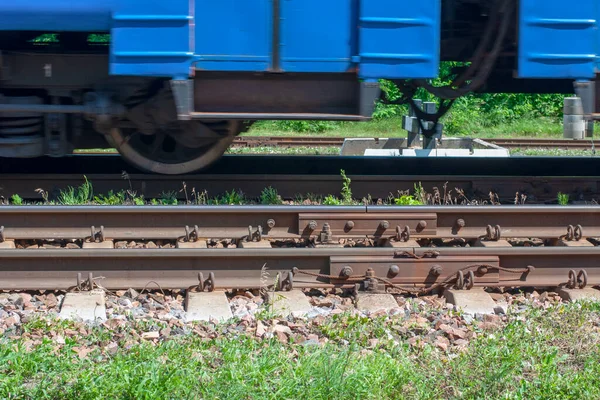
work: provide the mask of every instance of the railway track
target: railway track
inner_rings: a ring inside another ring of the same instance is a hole
[[[32,206],[28,207],[0,207],[1,234],[0,253],[0,290],[67,290],[98,281],[106,289],[145,288],[150,281],[165,289],[193,288],[200,291],[239,288],[251,289],[265,286],[263,271],[267,268],[272,279],[268,285],[284,291],[294,288],[339,288],[357,291],[378,291],[391,288],[406,294],[424,294],[444,288],[499,287],[590,287],[600,284],[600,207],[509,206],[505,207],[244,207],[93,207]]]
[[[428,159],[381,157],[361,158],[359,163],[355,157],[321,156],[227,156],[201,174],[175,176],[155,175],[141,173],[122,161],[118,155],[98,156],[74,156],[68,159],[42,160],[37,164],[27,160],[3,160],[0,164],[0,196],[7,200],[15,193],[28,200],[42,200],[38,189],[43,189],[53,197],[69,186],[77,186],[82,183],[84,174],[93,184],[94,194],[123,190],[129,190],[148,199],[170,193],[183,201],[194,201],[193,190],[197,193],[206,190],[209,196],[216,196],[232,190],[240,190],[249,198],[259,198],[262,190],[269,186],[275,188],[283,199],[293,201],[300,195],[312,194],[316,196],[339,195],[342,186],[341,169],[351,178],[351,187],[354,198],[386,199],[400,191],[414,192],[414,185],[420,183],[426,192],[432,196],[431,203],[454,204],[467,200],[490,201],[490,192],[502,203],[520,202],[526,195],[526,203],[556,203],[557,192],[568,193],[572,201],[596,201],[600,192],[598,174],[600,159],[587,157],[512,157],[508,159],[476,159],[470,158]],[[457,188],[464,192],[464,197],[457,192]]]
[[[339,147],[343,145],[345,137],[308,137],[292,136],[288,137],[268,136],[237,136],[233,142],[232,146],[237,147]],[[494,138],[484,139],[487,142],[510,149],[537,148],[560,149],[583,150],[591,149],[594,144],[593,140],[588,139],[582,140],[556,139]]]

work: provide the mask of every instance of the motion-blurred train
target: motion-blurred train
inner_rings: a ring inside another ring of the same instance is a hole
[[[471,92],[578,93],[588,119],[599,113],[595,81],[600,63],[600,2],[593,0],[345,0],[1,0],[0,9],[0,157],[63,157],[80,148],[116,148],[128,162],[143,170],[164,174],[180,174],[201,170],[222,156],[237,135],[257,120],[327,120],[368,121],[378,100],[386,100],[380,84],[382,78],[397,83],[403,95],[395,102],[411,102],[416,88],[425,88],[441,99],[438,113],[431,115],[415,110],[420,121],[438,121],[454,99]],[[441,60],[462,62],[454,72],[452,84],[444,87],[431,86],[431,79],[437,77]]]

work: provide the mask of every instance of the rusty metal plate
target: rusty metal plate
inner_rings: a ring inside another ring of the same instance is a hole
[[[403,230],[406,225],[410,228],[411,233],[415,233],[421,235],[435,235],[437,227],[437,218],[436,213],[416,213],[379,213],[375,214],[363,213],[338,213],[334,214],[316,213],[300,213],[298,223],[299,231],[302,236],[312,235],[322,230],[325,223],[330,225],[331,231],[334,236],[371,235],[373,236],[392,235],[396,233],[396,226]]]
[[[351,266],[353,275],[364,275],[369,268],[373,269],[377,277],[389,279],[393,284],[408,284],[420,286],[428,286],[454,275],[460,270],[469,266],[488,265],[496,267],[500,265],[499,257],[495,256],[439,256],[435,258],[423,258],[419,259],[411,258],[379,257],[345,257],[331,257],[330,266],[331,275],[339,276],[344,266]],[[479,274],[475,271],[475,286],[493,286],[499,282],[499,271],[491,269],[485,274]],[[399,271],[394,273],[395,268]]]
[[[479,206],[475,207],[455,206],[424,206],[416,208],[413,212],[435,212],[437,216],[437,237],[447,237],[478,238],[486,235],[486,229],[489,225],[493,229],[499,228],[502,238],[557,238],[567,233],[569,226],[576,227],[580,225],[583,237],[600,237],[600,207],[578,206]],[[390,210],[384,206],[369,206],[366,213],[373,216],[381,214],[388,214]]]
[[[469,255],[473,257],[490,256],[499,256],[501,267],[509,269],[521,269],[533,266],[534,270],[527,274],[515,273],[500,271],[500,286],[534,286],[559,286],[567,283],[569,271],[573,270],[577,273],[584,269],[587,274],[587,286],[600,285],[600,247],[595,247],[523,247],[501,248],[468,248]],[[466,248],[437,248],[441,256],[457,256],[465,253]],[[429,248],[418,248],[413,251],[418,256],[422,256]]]

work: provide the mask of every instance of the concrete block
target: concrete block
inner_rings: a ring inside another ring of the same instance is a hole
[[[496,304],[490,295],[482,289],[478,288],[474,288],[470,290],[459,290],[449,289],[444,292],[447,303],[450,303],[454,305],[456,310],[461,310],[466,314],[494,314],[495,310]]]
[[[291,314],[298,315],[304,315],[312,308],[306,295],[300,290],[293,290],[289,291],[269,292],[267,295],[267,302],[272,305],[273,312],[280,315],[287,316]]]
[[[474,150],[481,149],[500,150],[504,150],[508,151],[509,150],[505,148],[478,138],[473,138],[475,139],[466,139],[470,141],[470,142],[469,146]],[[446,138],[445,141],[446,142],[454,138]],[[463,145],[459,147],[467,147]]]
[[[510,153],[509,150],[505,149],[473,149],[472,156],[475,157],[510,157]]]
[[[343,248],[344,246],[344,244],[336,243],[337,242],[331,243],[322,243],[316,242],[315,247],[316,248]]]
[[[367,149],[399,149],[405,146],[407,141],[405,138],[346,138],[340,150],[340,155],[345,156],[360,156],[364,155]]]
[[[420,247],[419,243],[415,240],[413,239],[409,239],[409,240],[405,242],[401,241],[399,242],[395,241],[387,240],[384,247],[403,248],[407,248]]]
[[[178,247],[176,248],[193,249],[204,249],[208,248],[207,243],[205,240],[199,240],[195,242],[180,242],[178,241],[176,245]]]
[[[373,312],[383,310],[387,312],[392,309],[398,307],[398,304],[394,297],[390,294],[384,293],[385,294],[362,293],[358,293],[356,301],[356,307],[359,311],[368,312]]]
[[[485,247],[489,248],[506,247],[512,247],[512,245],[507,241],[502,239],[495,241],[491,240],[487,240],[477,239],[474,245],[474,247]]]
[[[256,242],[246,242],[242,240],[240,242],[239,240],[238,248],[272,248],[271,243],[267,240],[263,240]]]
[[[400,156],[400,150],[398,149],[366,149],[364,152],[364,156],[381,156],[385,157],[392,156]]]
[[[400,155],[405,156],[433,157],[440,156],[462,156],[489,157],[510,157],[510,152],[506,149],[479,139],[463,138],[444,138],[441,144],[437,144],[437,149],[411,149],[407,147],[422,147],[422,137],[418,135],[415,137],[410,138],[411,133],[409,132],[409,139],[403,138],[346,138],[341,148],[340,154],[344,156],[366,155],[377,156],[393,156],[398,155],[395,150],[400,150]],[[404,117],[405,124],[404,128],[410,131],[415,127],[417,132],[420,129],[414,124],[414,120],[409,117]],[[393,150],[389,152],[387,151],[380,152],[382,150]],[[446,150],[458,150],[456,151],[450,151],[446,152]],[[436,150],[442,150],[440,153]]]
[[[15,249],[16,247],[14,241],[15,240],[5,240],[4,242],[0,242],[0,249]]]
[[[375,148],[376,144],[376,140],[373,138],[348,138],[344,140],[344,141],[340,151],[340,155],[345,156],[351,156],[364,155],[365,150],[371,148]]]
[[[427,157],[437,157],[437,149],[402,149],[402,156]]]
[[[509,157],[510,155],[507,150],[493,149],[475,149],[471,150],[466,148],[437,148],[435,149],[401,149],[402,156],[431,157]]]
[[[185,307],[186,313],[185,318],[186,322],[199,321],[210,321],[211,319],[215,319],[219,321],[225,321],[233,317],[227,297],[223,291],[205,292],[190,292],[188,291],[186,295]]]
[[[67,293],[64,298],[61,307],[59,318],[66,319],[82,320],[87,322],[99,320],[103,321],[107,319],[105,304],[105,295],[103,290],[93,290],[88,292],[71,293]]]
[[[600,290],[592,288],[574,289],[562,288],[558,288],[556,291],[561,297],[564,300],[568,301],[589,300],[600,301]]]
[[[554,245],[556,246],[571,247],[594,247],[594,245],[586,239],[576,240],[569,241],[569,240],[560,239],[555,241]]]
[[[438,148],[437,151],[437,156],[440,157],[469,157],[471,154],[470,149],[452,149]]]
[[[84,242],[82,248],[87,249],[105,249],[114,248],[114,242],[111,240],[106,240],[102,242]]]

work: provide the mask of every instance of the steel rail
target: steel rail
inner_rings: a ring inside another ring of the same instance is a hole
[[[237,136],[231,146],[238,147],[338,147],[343,145],[345,137],[311,137],[291,136],[287,137],[281,136]],[[593,140],[589,139],[578,140],[566,139],[539,139],[517,138],[485,138],[484,141],[510,149],[529,148],[545,148],[574,149],[583,150],[592,148],[593,144]]]
[[[323,279],[297,272],[293,277],[293,288],[324,287],[354,288],[356,280],[348,283],[341,274],[342,269],[350,267],[355,277],[364,274],[370,269],[376,276],[385,278],[395,285],[406,287],[428,287],[455,275],[459,270],[475,266],[474,287],[521,286],[565,286],[569,281],[569,271],[585,271],[587,287],[600,284],[600,247],[522,248],[439,248],[437,256],[418,258],[402,256],[403,251],[420,257],[430,248],[361,248],[263,249],[124,249],[34,250],[0,250],[0,290],[69,290],[77,286],[78,276],[86,278],[91,274],[95,283],[107,289],[142,288],[183,289],[197,286],[199,274],[215,273],[215,289],[256,288],[272,285],[276,276],[285,278],[297,267],[298,271],[331,275],[340,275],[340,279]],[[529,272],[510,273],[511,268]],[[487,271],[475,267],[486,264]],[[264,275],[265,268],[269,274],[268,280]]]
[[[408,226],[412,238],[458,238],[473,239],[484,237],[490,228],[499,229],[502,238],[559,238],[567,234],[569,229],[580,228],[582,237],[600,237],[600,207],[595,206],[368,206],[117,206],[0,206],[0,225],[4,227],[4,239],[82,239],[91,236],[91,227],[103,227],[104,237],[114,239],[177,239],[185,235],[185,227],[197,226],[199,238],[241,238],[261,226],[265,237],[287,239],[316,237],[328,224],[332,236],[342,238],[386,237],[395,236],[397,228],[401,230]]]
[[[500,139],[482,139],[488,142],[510,149],[531,148],[569,149],[574,150],[588,150],[594,147],[594,141],[590,139],[577,140],[567,139],[515,139],[504,138]]]

